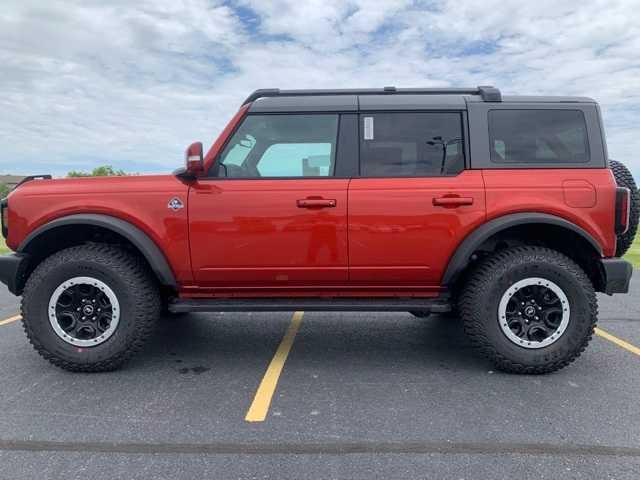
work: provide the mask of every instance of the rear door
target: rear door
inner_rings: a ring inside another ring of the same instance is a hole
[[[189,193],[189,222],[192,265],[196,282],[202,286],[235,288],[240,287],[267,288],[345,284],[348,276],[347,241],[347,195],[348,179],[336,178],[339,114],[320,113],[316,114],[251,114],[246,117],[222,152],[212,176],[198,180]]]
[[[426,112],[365,112],[360,115],[360,177],[352,180],[349,187],[349,235],[350,281],[355,284],[438,286],[449,259],[458,245],[470,231],[482,223],[485,217],[484,187],[481,172],[465,169],[466,144],[463,111],[430,111]]]

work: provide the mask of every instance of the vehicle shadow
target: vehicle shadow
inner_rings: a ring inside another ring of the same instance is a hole
[[[381,368],[403,365],[426,369],[430,368],[469,371],[488,371],[492,366],[472,350],[458,319],[434,315],[427,318],[416,318],[407,313],[338,313],[310,312],[305,315],[290,355],[291,362],[301,358],[306,366],[321,362],[327,367],[354,364],[375,366]],[[157,333],[143,353],[136,358],[129,368],[138,368],[149,364],[162,365],[161,359],[169,360],[183,368],[194,364],[217,368],[242,363],[269,362],[290,323],[290,313],[212,313],[163,318]]]

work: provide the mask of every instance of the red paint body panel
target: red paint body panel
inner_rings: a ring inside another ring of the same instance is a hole
[[[347,195],[348,179],[295,179],[233,180],[221,179],[217,180],[202,180],[194,183],[189,195],[190,225],[193,269],[196,283],[200,286],[288,287],[294,285],[345,284],[348,276],[347,235]],[[298,206],[298,200],[315,199],[335,200],[335,207],[315,208],[302,208]]]
[[[485,204],[483,180],[481,171],[468,170],[455,177],[352,179],[349,189],[349,249],[351,282],[404,285],[408,284],[437,286],[456,247],[471,231],[483,223],[485,219]],[[472,198],[472,204],[434,206],[434,200],[441,198],[462,200],[465,204]]]
[[[187,207],[177,211],[170,210],[167,206],[170,199],[177,196],[186,201],[188,193],[188,186],[172,175],[154,176],[100,177],[31,181],[19,187],[10,196],[9,222],[10,226],[7,244],[15,250],[28,234],[40,226],[57,218],[79,213],[93,213],[109,215],[129,222],[144,231],[164,253],[180,285],[192,281],[189,251],[187,220]]]
[[[616,240],[614,225],[615,219],[615,194],[616,184],[610,169],[538,169],[534,170],[483,170],[486,193],[487,221],[510,213],[527,212],[540,212],[556,215],[576,224],[589,233],[601,246],[604,256],[613,256],[615,252]],[[585,208],[571,206],[571,202],[566,202],[567,186],[562,184],[569,181],[579,181],[598,186],[596,193],[596,204],[592,207]]]

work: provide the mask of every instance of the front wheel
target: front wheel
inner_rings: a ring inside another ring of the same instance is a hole
[[[573,261],[559,252],[541,247],[518,247],[499,252],[486,259],[469,277],[460,299],[460,308],[465,330],[474,345],[500,369],[508,372],[537,374],[555,371],[574,361],[584,350],[592,337],[597,318],[597,300],[592,284],[582,269]]]
[[[119,367],[138,351],[150,336],[160,313],[160,294],[154,279],[141,259],[124,249],[109,245],[91,244],[69,248],[53,254],[42,262],[30,276],[25,287],[22,300],[22,315],[25,332],[37,352],[56,366],[72,371],[94,372],[113,370]]]

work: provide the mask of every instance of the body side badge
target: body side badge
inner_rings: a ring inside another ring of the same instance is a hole
[[[180,198],[176,197],[173,197],[168,203],[168,208],[174,211],[178,211],[184,207],[184,205]]]

